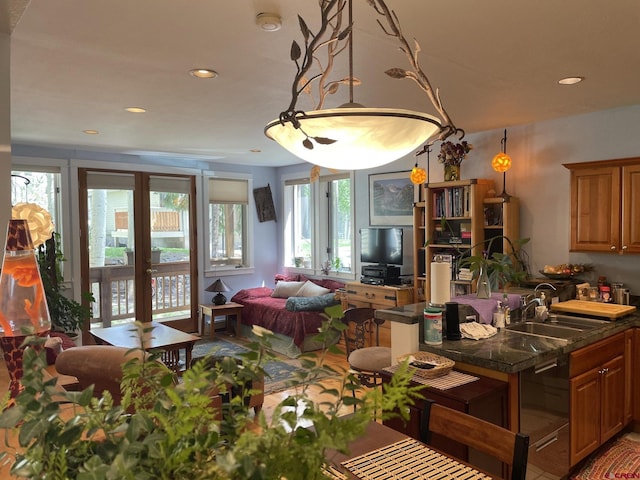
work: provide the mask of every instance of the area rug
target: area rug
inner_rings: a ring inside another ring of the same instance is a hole
[[[636,434],[628,434],[612,442],[610,446],[600,453],[588,459],[586,464],[579,471],[579,472],[571,477],[572,480],[589,480],[623,478],[640,478],[640,435]]]
[[[268,362],[263,366],[267,375],[265,379],[265,395],[285,390],[288,388],[287,382],[292,376],[294,372],[302,370],[301,365],[299,360],[291,359],[293,360],[273,360]],[[206,356],[210,352],[216,355],[227,356],[236,356],[249,350],[241,345],[222,339],[216,339],[212,340],[199,340],[194,346],[192,354],[192,358],[198,358]]]

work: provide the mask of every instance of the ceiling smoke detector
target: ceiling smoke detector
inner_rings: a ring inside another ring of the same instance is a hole
[[[272,13],[261,13],[256,16],[256,24],[263,30],[270,32],[276,31],[280,29],[282,25],[281,18],[278,14]]]

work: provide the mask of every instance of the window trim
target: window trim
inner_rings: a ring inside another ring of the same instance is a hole
[[[343,272],[330,270],[329,277],[349,280],[353,280],[357,277],[355,257],[356,248],[355,221],[356,210],[355,205],[355,176],[354,171],[349,172],[340,172],[333,174],[322,175],[318,181],[311,182],[309,176],[303,173],[282,175],[281,180],[281,186],[283,194],[282,208],[285,209],[287,205],[286,192],[286,187],[298,184],[309,184],[311,188],[312,212],[313,246],[312,250],[313,254],[311,268],[298,267],[287,265],[285,259],[288,253],[285,249],[287,243],[285,239],[287,234],[286,229],[286,222],[282,222],[281,234],[283,239],[281,250],[281,268],[294,272],[317,276],[327,276],[322,273],[321,264],[325,256],[328,245],[328,237],[317,230],[316,226],[321,225],[324,217],[328,220],[329,210],[329,202],[326,189],[320,187],[330,181],[348,178],[351,183],[350,197],[352,222],[351,223],[352,251],[351,272]],[[288,212],[282,211],[282,217],[286,218]]]
[[[234,172],[206,171],[202,173],[202,194],[200,197],[202,203],[201,208],[203,231],[202,258],[203,274],[204,278],[211,278],[219,275],[223,272],[225,276],[251,273],[255,270],[254,257],[254,251],[253,224],[250,213],[255,207],[252,193],[253,189],[253,175]],[[227,265],[214,267],[210,263],[211,255],[209,249],[210,242],[209,219],[209,214],[210,194],[209,183],[210,179],[231,180],[243,180],[247,182],[246,225],[246,257],[247,265],[236,267]]]

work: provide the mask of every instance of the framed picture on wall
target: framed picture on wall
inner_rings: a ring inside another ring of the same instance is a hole
[[[370,225],[374,226],[378,225],[411,226],[413,222],[413,209],[415,190],[415,186],[411,181],[409,177],[410,171],[397,172],[369,175],[369,207]]]

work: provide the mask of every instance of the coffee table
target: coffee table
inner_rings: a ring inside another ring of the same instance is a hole
[[[143,334],[144,347],[146,351],[157,350],[162,350],[161,359],[166,365],[177,373],[181,372],[179,357],[180,350],[185,348],[185,369],[190,366],[193,347],[200,337],[183,332],[158,322],[151,322],[149,326],[154,328]],[[136,327],[131,324],[91,329],[90,332],[97,344],[110,345],[131,348],[141,348],[141,340],[138,336]]]

